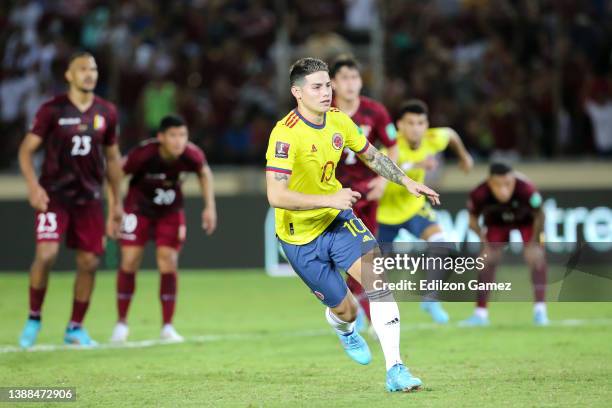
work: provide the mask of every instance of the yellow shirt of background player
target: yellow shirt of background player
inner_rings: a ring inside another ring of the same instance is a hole
[[[417,149],[411,149],[404,136],[399,133],[397,138],[398,154],[398,165],[405,172],[407,176],[420,183],[424,183],[426,171],[422,168],[413,168],[414,164],[419,162],[430,156],[446,149],[450,139],[450,133],[448,128],[430,128],[424,135],[420,145]],[[426,200],[424,196],[418,198],[409,193],[405,187],[392,183],[388,183],[384,193],[380,200],[377,212],[377,221],[382,224],[388,224],[393,225],[402,224],[414,216],[417,212],[423,208]]]
[[[347,147],[359,154],[368,148],[368,141],[350,117],[333,107],[326,113],[323,125],[316,125],[305,120],[294,110],[277,123],[270,136],[266,157],[267,161],[267,171],[275,171],[281,173],[290,174],[289,189],[300,193],[321,195],[332,194],[340,190],[342,186],[335,176],[335,170],[344,148]],[[340,211],[332,208],[324,208],[299,211],[275,208],[276,233],[280,239],[290,244],[301,245],[309,243],[322,233],[331,223]]]

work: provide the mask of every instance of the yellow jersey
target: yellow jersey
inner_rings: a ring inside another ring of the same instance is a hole
[[[344,148],[347,147],[359,154],[365,151],[369,144],[361,130],[348,115],[335,108],[331,108],[325,115],[323,125],[317,125],[308,121],[295,109],[277,123],[271,133],[266,155],[266,170],[290,175],[288,188],[299,193],[322,195],[334,194],[342,188],[341,183],[336,179],[335,170]],[[301,245],[309,243],[321,234],[332,222],[340,211],[332,208],[323,208],[307,210],[290,210],[275,208],[275,223],[276,233],[281,240],[294,245]]]
[[[449,128],[429,128],[424,136],[418,149],[412,149],[403,135],[399,134],[397,138],[398,154],[398,166],[412,179],[420,183],[424,182],[426,173],[425,169],[412,167],[417,163],[428,157],[446,149],[450,139],[451,132]],[[377,222],[383,224],[396,225],[404,223],[422,209],[426,201],[425,196],[415,197],[405,187],[392,183],[388,183],[384,193],[380,200],[377,212]]]

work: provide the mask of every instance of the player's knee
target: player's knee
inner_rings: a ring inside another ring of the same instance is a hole
[[[137,271],[139,269],[140,265],[140,259],[135,257],[129,257],[123,256],[120,263],[121,267],[122,270],[128,273],[133,273]]]
[[[58,254],[58,247],[53,245],[54,246],[46,245],[39,245],[37,248],[35,258],[35,262],[45,267],[50,268],[54,264]]]
[[[77,265],[79,272],[84,273],[94,273],[97,268],[99,264],[99,257],[92,253],[81,253],[77,255]]]
[[[178,267],[178,256],[176,251],[169,249],[165,248],[157,251],[157,261],[160,271],[165,272],[171,272],[175,271]]]

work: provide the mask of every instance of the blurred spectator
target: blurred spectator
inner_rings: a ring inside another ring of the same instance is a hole
[[[591,91],[585,103],[585,108],[590,118],[593,128],[594,141],[595,147],[600,154],[608,156],[612,156],[612,90],[609,82],[604,79],[599,79],[593,82]]]
[[[38,105],[46,98],[65,89],[63,74],[70,53],[83,48],[95,53],[101,75],[97,92],[118,104],[122,131],[121,144],[124,151],[151,134],[163,114],[176,111],[187,119],[192,140],[206,149],[211,163],[262,163],[269,132],[286,108],[278,98],[274,72],[279,47],[275,37],[280,26],[286,27],[293,53],[328,58],[369,44],[371,31],[379,17],[384,34],[384,80],[383,100],[392,113],[406,97],[418,97],[430,104],[432,125],[450,125],[460,131],[469,149],[479,157],[545,158],[563,155],[610,154],[612,143],[610,72],[612,57],[612,3],[599,0],[446,0],[424,1],[377,0],[298,0],[290,2],[271,0],[185,0],[177,2],[73,0],[6,0],[0,10],[0,132],[0,167],[15,166],[15,151]],[[373,71],[364,57],[365,91]]]
[[[162,118],[177,111],[176,94],[176,87],[171,81],[165,81],[160,78],[155,78],[147,84],[143,91],[142,109],[145,126],[151,134],[155,133]]]

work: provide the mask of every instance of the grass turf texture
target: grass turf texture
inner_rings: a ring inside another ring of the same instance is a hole
[[[584,325],[540,328],[531,325],[531,303],[492,303],[490,310],[493,326],[486,328],[433,327],[416,303],[402,303],[402,355],[414,374],[423,379],[425,386],[418,394],[386,393],[384,361],[379,345],[367,336],[374,358],[369,366],[359,366],[348,359],[324,320],[323,308],[298,279],[269,278],[259,271],[183,271],[179,278],[179,293],[175,326],[187,339],[186,343],[137,348],[0,353],[0,386],[76,387],[77,403],[71,406],[365,406],[467,406],[611,406],[612,395],[608,380],[612,377],[612,303],[560,303],[548,305],[551,320],[584,319]],[[158,275],[146,270],[138,275],[136,294],[130,312],[130,341],[159,338],[160,308],[157,298]],[[1,274],[0,279],[1,346],[14,345],[25,320],[27,308],[27,274]],[[71,306],[73,273],[53,273],[43,310],[43,328],[38,341],[43,344],[60,344]],[[115,322],[115,274],[99,273],[91,308],[84,324],[94,339],[106,343]],[[454,323],[472,313],[473,304],[446,304]],[[39,403],[20,403],[21,407],[46,405]],[[230,335],[221,338],[205,335]]]

